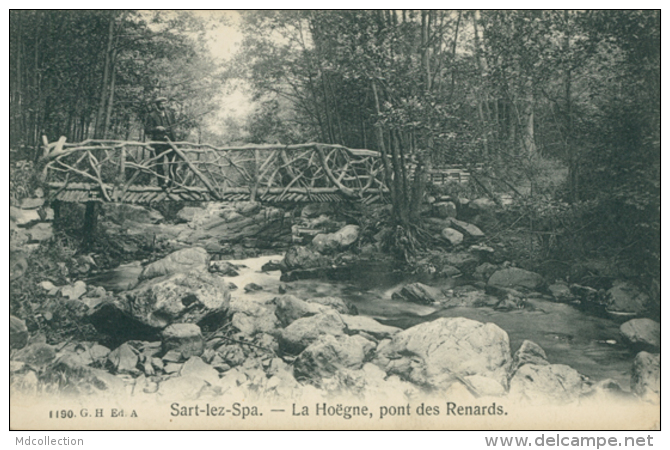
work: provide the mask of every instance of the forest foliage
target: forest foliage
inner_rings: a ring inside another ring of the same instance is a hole
[[[604,256],[644,274],[647,281],[660,279],[660,11],[428,11],[388,10],[384,11],[255,11],[244,15],[245,41],[233,68],[251,84],[255,99],[262,104],[247,126],[252,139],[272,138],[287,143],[313,140],[379,150],[388,158],[388,173],[392,173],[396,220],[403,225],[416,219],[422,186],[421,177],[408,174],[408,162],[420,167],[443,164],[484,164],[478,175],[487,194],[497,191],[511,192],[520,199],[514,224],[532,228],[547,246],[544,256],[569,260],[595,254]]]
[[[184,133],[198,128],[205,113],[215,108],[214,99],[222,83],[221,68],[215,65],[204,44],[205,30],[217,24],[213,19],[210,23],[187,12],[148,12],[105,10],[68,11],[63,10],[10,10],[10,146],[19,152],[19,156],[32,157],[44,134],[51,142],[64,135],[71,143],[89,138],[110,139],[142,139],[143,118],[152,99],[157,96],[167,96],[177,109],[181,127]]]
[[[488,11],[362,10],[354,11],[243,11],[240,29],[244,37],[238,56],[221,67],[205,52],[204,39],[208,23],[188,13],[118,11],[10,11],[10,144],[17,159],[34,158],[43,133],[53,139],[62,135],[75,142],[88,138],[141,138],[142,119],[148,100],[158,92],[176,101],[186,130],[199,130],[203,114],[216,108],[215,95],[226,81],[244,79],[257,106],[238,135],[250,142],[302,143],[313,141],[377,150],[384,155],[397,224],[408,229],[418,223],[426,169],[444,164],[478,165],[476,190],[493,197],[503,192],[517,196],[512,224],[535,232],[544,246],[543,257],[567,261],[599,255],[631,268],[647,282],[660,284],[660,11]]]

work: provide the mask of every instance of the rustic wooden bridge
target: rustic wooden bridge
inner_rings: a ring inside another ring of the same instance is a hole
[[[66,202],[115,202],[149,204],[165,201],[231,201],[248,200],[272,203],[293,202],[331,202],[354,201],[368,203],[388,201],[389,189],[385,183],[382,157],[377,151],[345,148],[339,145],[313,143],[294,145],[261,145],[219,148],[211,145],[186,142],[169,142],[172,156],[166,159],[154,151],[154,145],[165,145],[165,142],[144,142],[109,140],[88,140],[78,143],[68,143],[62,136],[59,141],[50,143],[43,137],[42,178],[48,188],[51,199]],[[447,176],[462,182],[461,174],[468,172],[451,170]],[[170,181],[170,188],[163,188],[158,185]],[[436,174],[444,181],[446,172]],[[169,181],[164,174],[172,173]]]

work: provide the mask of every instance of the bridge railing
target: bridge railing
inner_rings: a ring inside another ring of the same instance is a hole
[[[134,203],[151,203],[168,198],[178,200],[236,200],[247,199],[277,202],[288,201],[335,201],[350,198],[369,202],[382,199],[387,193],[382,162],[377,151],[349,149],[343,146],[313,143],[296,145],[263,145],[236,147],[223,147],[187,142],[170,142],[172,156],[166,159],[154,151],[154,146],[166,143],[108,140],[88,140],[78,143],[67,143],[64,137],[57,142],[50,143],[44,140],[42,177],[52,191],[55,198],[66,201],[120,201]],[[170,181],[171,189],[165,190],[157,186],[163,181]]]
[[[471,172],[478,172],[482,170],[484,165],[480,163],[468,166],[461,164],[451,164],[434,166],[426,171],[426,178],[428,182],[437,185],[443,185],[451,183],[456,183],[465,184],[469,182],[471,176]],[[416,166],[415,162],[408,165],[408,173],[413,176]]]

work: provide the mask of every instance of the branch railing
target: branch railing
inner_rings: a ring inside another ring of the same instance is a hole
[[[109,202],[151,203],[165,199],[194,200],[218,200],[245,199],[279,202],[289,201],[333,201],[345,199],[360,200],[366,202],[383,201],[388,191],[384,178],[383,164],[379,152],[351,149],[338,145],[313,143],[294,145],[261,145],[237,147],[223,147],[187,142],[169,142],[173,154],[168,159],[154,151],[156,145],[165,145],[165,142],[146,142],[90,139],[79,143],[69,143],[62,137],[59,141],[50,143],[43,138],[42,179],[58,199],[69,201],[95,200]],[[170,189],[159,188],[160,182],[170,182]]]

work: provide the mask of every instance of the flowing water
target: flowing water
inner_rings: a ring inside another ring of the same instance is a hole
[[[508,333],[512,351],[516,350],[525,339],[534,341],[544,349],[551,363],[566,364],[595,381],[611,378],[617,381],[624,389],[628,389],[632,362],[635,355],[620,342],[619,326],[621,322],[608,317],[600,317],[572,306],[539,299],[528,299],[525,308],[511,311],[501,311],[488,307],[468,307],[444,308],[420,305],[393,299],[392,294],[406,284],[419,280],[407,277],[402,273],[381,264],[370,264],[353,268],[329,280],[317,279],[301,280],[288,283],[280,283],[280,271],[261,273],[261,267],[269,261],[282,259],[280,255],[275,255],[242,260],[230,260],[231,263],[242,266],[239,277],[225,278],[240,288],[232,292],[232,297],[252,296],[258,299],[276,297],[280,285],[284,284],[288,293],[304,298],[327,296],[337,296],[349,301],[356,306],[360,314],[372,317],[386,324],[405,328],[441,317],[464,317],[478,321],[495,323]],[[90,284],[97,284],[113,290],[115,286],[125,289],[129,280],[139,275],[141,268],[138,263],[131,263],[89,280]],[[246,293],[243,287],[252,282],[262,286],[263,290]]]

